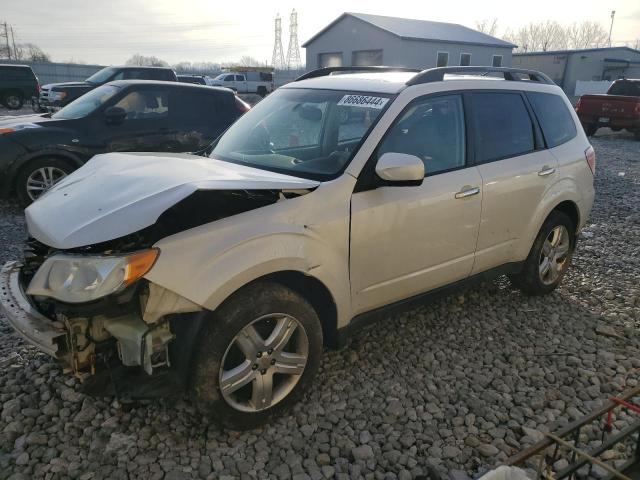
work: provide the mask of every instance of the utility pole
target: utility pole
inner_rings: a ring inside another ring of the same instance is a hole
[[[9,43],[8,25],[5,21],[3,25],[4,27],[4,35],[6,43],[7,58],[11,61],[11,51]]]
[[[13,29],[13,26],[10,27],[12,40],[13,50],[14,60],[18,60],[18,56],[16,47],[15,42],[15,37]]]
[[[609,36],[608,44],[609,42],[609,46],[610,48],[612,44],[611,41],[612,31],[614,19],[615,14],[615,10],[614,9],[611,13],[611,22]]]

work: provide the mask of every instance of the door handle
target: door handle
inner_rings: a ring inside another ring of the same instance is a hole
[[[554,173],[556,169],[545,165],[538,173],[539,176],[546,176],[550,175]]]
[[[457,199],[461,199],[476,195],[480,192],[480,188],[479,187],[475,187],[465,186],[463,189],[455,194],[455,198]]]

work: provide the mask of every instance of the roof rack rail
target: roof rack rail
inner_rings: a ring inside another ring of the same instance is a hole
[[[325,76],[327,76],[335,72],[411,72],[418,73],[423,71],[419,69],[399,67],[381,66],[343,66],[337,67],[326,67],[313,70],[302,75],[296,78],[294,81],[298,81]]]
[[[486,75],[489,73],[502,73],[505,80],[514,81],[522,80],[517,75],[524,75],[528,76],[530,81],[548,84],[555,84],[548,76],[541,72],[533,70],[502,67],[478,66],[455,66],[451,67],[440,67],[428,69],[421,72],[410,79],[406,84],[409,86],[440,81],[443,81],[445,74],[475,74]]]

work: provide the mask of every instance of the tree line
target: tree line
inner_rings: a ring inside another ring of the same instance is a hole
[[[531,22],[517,29],[507,28],[502,35],[498,35],[498,19],[493,19],[484,19],[476,22],[476,29],[493,36],[498,36],[503,39],[517,45],[515,52],[526,52],[577,49],[597,48],[609,46],[609,32],[601,23],[594,21],[575,22],[569,25],[563,25],[556,21],[550,20],[539,22]],[[640,38],[627,45],[637,49],[640,45]]]

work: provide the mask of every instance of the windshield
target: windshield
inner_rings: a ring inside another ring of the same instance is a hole
[[[94,84],[102,84],[110,80],[111,76],[115,73],[116,69],[112,67],[109,67],[102,69],[92,75],[85,80],[86,82]]]
[[[245,114],[219,139],[210,156],[222,160],[301,177],[322,180],[334,178],[349,162],[367,133],[390,101],[390,95],[376,94],[366,95],[344,91],[338,91],[288,88],[276,91]]]
[[[52,118],[61,119],[75,119],[84,117],[94,111],[115,95],[121,89],[113,85],[103,85],[89,92],[75,100],[51,116]]]

